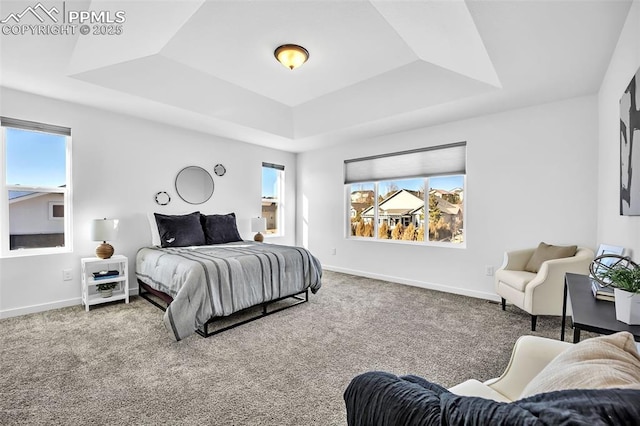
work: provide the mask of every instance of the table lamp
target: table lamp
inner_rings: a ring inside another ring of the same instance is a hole
[[[108,259],[114,254],[114,248],[106,241],[112,241],[116,239],[118,231],[118,226],[119,220],[115,219],[103,219],[93,220],[91,228],[91,237],[93,241],[103,241],[96,249],[96,257],[103,259]]]
[[[263,234],[260,232],[265,232],[267,228],[266,225],[266,218],[257,217],[251,219],[251,228],[252,232],[256,232],[258,233],[254,236],[254,240],[258,242],[263,242],[264,238]]]

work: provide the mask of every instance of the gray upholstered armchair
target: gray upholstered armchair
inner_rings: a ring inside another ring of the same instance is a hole
[[[502,300],[502,310],[505,310],[505,305],[507,301],[530,314],[531,318],[531,330],[535,331],[538,315],[549,315],[558,316],[562,315],[564,280],[566,272],[588,275],[590,264],[594,257],[594,252],[588,248],[572,246],[576,249],[574,256],[545,260],[545,255],[541,256],[542,249],[552,250],[559,247],[551,246],[541,243],[540,247],[507,252],[505,254],[504,264],[495,272],[495,290]]]

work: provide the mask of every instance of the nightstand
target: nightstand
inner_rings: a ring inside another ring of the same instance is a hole
[[[81,260],[82,298],[82,302],[87,312],[89,308],[92,305],[125,299],[125,303],[129,303],[128,257],[121,255],[115,255],[108,259],[103,259],[95,257],[83,258]],[[97,289],[97,284],[106,284],[108,283],[115,283],[116,285],[110,297],[103,297]],[[118,275],[101,278],[94,278],[94,273],[100,271],[118,271]]]

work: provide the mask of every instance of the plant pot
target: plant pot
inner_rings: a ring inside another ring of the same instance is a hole
[[[113,289],[111,288],[112,289],[101,290],[99,291],[102,297],[105,298],[111,297],[113,293]]]
[[[632,293],[614,287],[616,318],[616,319],[629,325],[640,325],[640,293]]]

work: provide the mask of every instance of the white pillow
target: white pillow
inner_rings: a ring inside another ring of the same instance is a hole
[[[161,246],[161,242],[159,233],[154,213],[150,211],[147,215],[150,227],[151,235],[151,244],[154,246]]]
[[[640,389],[640,355],[637,351],[632,333],[624,331],[616,333],[587,339],[580,342],[563,352],[555,358],[539,373],[530,381],[519,397],[524,398],[537,394],[568,389],[630,388],[635,389]]]

